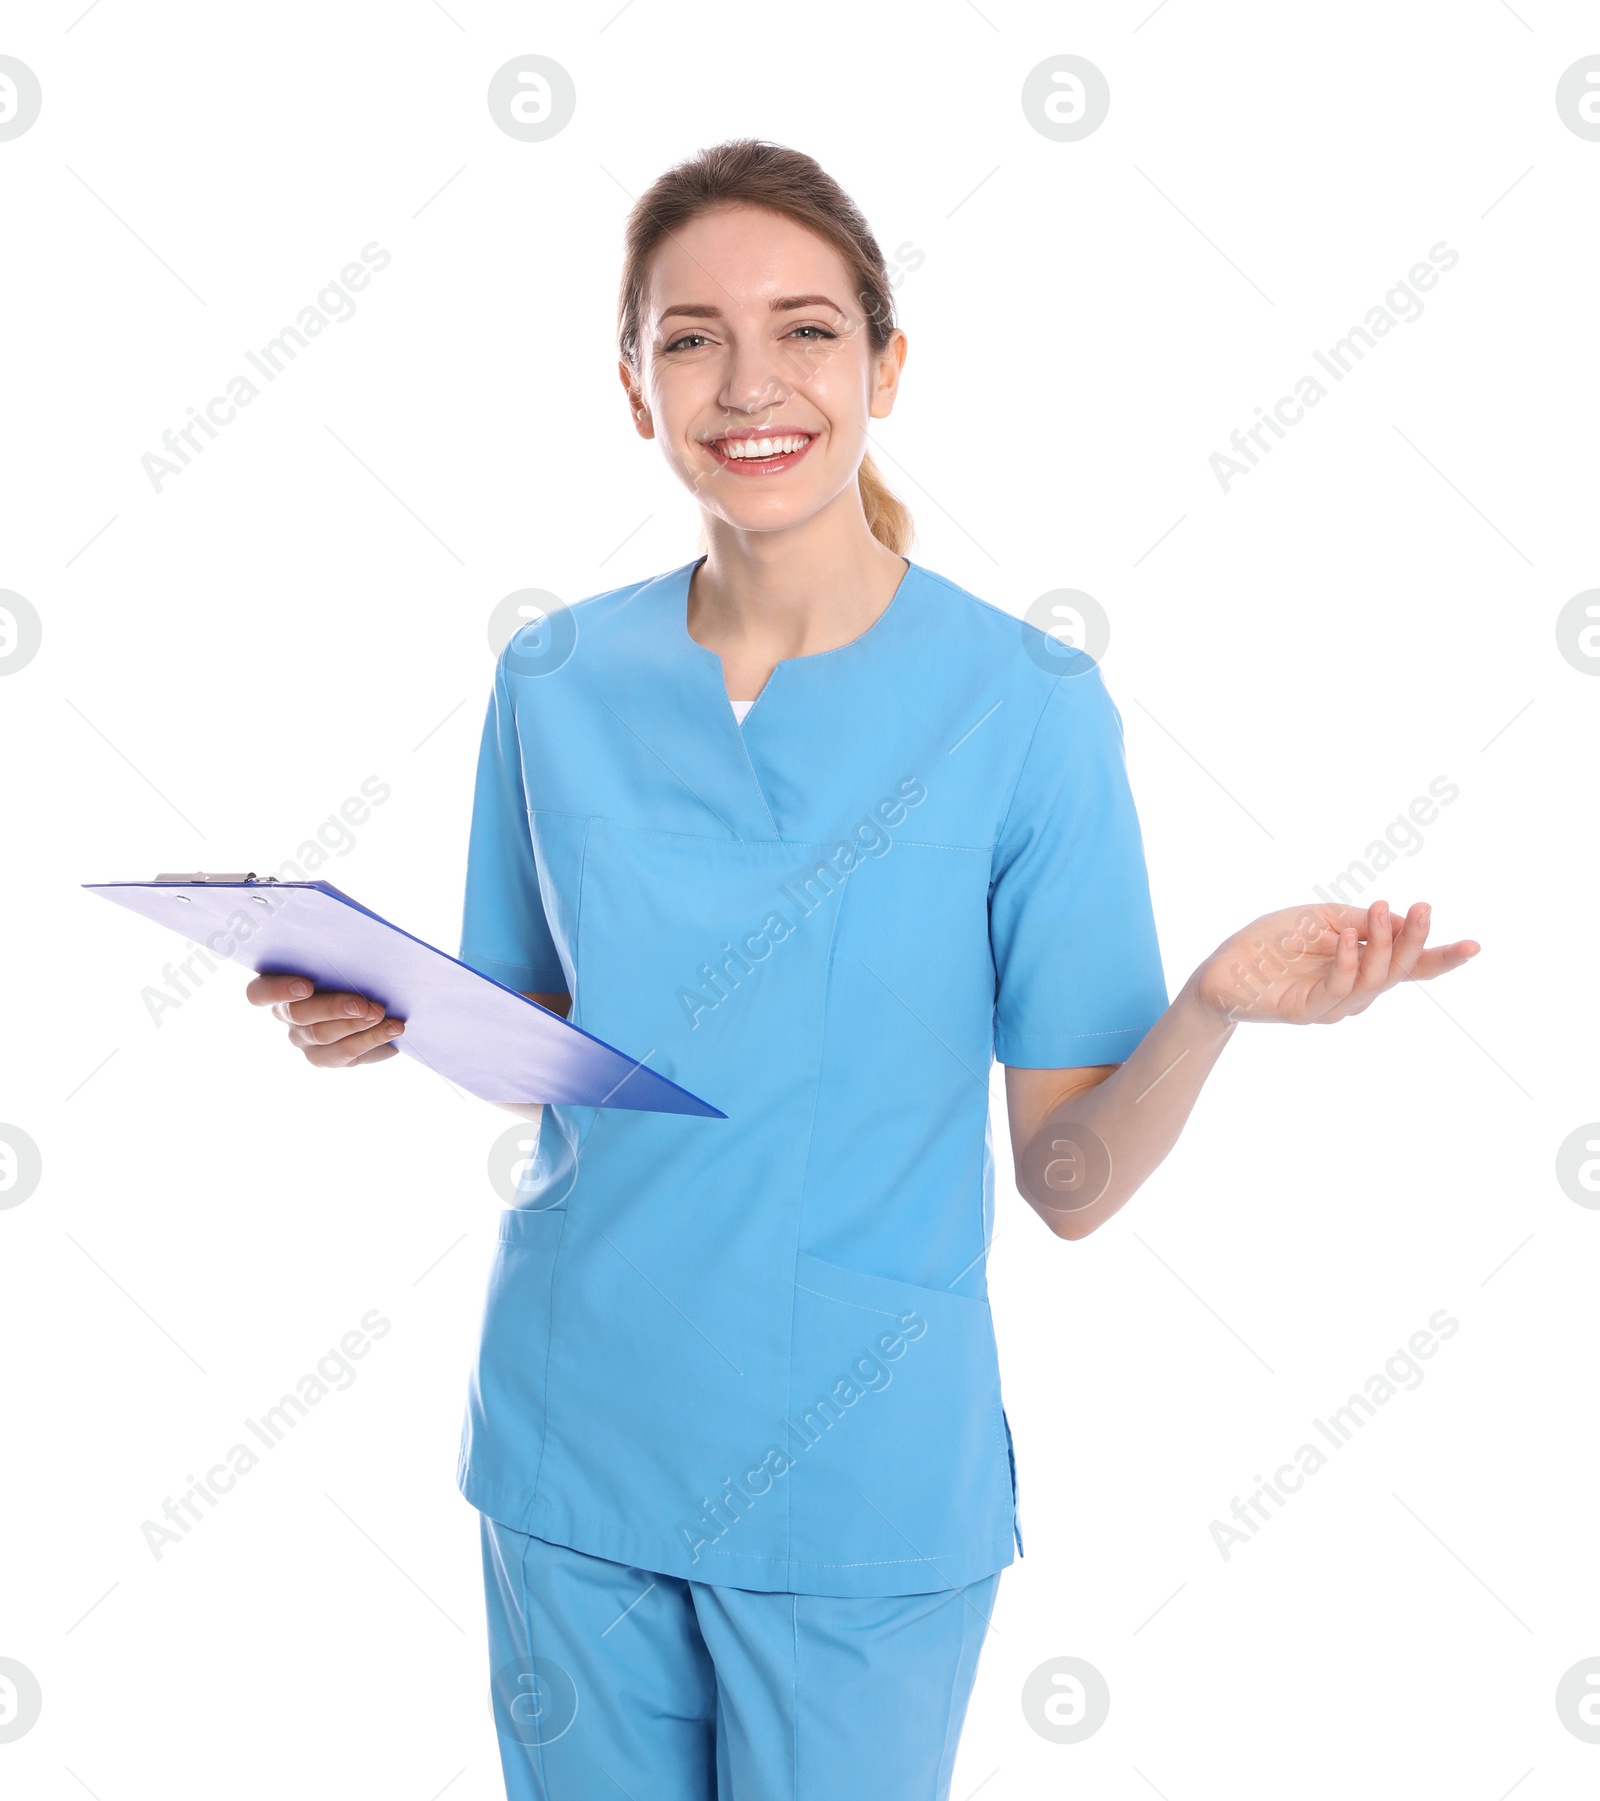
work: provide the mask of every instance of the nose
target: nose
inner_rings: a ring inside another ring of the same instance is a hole
[[[719,394],[719,404],[731,413],[748,415],[776,411],[787,402],[793,392],[776,359],[776,347],[758,338],[736,340],[731,349],[724,382]]]

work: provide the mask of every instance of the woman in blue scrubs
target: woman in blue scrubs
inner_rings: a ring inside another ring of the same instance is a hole
[[[1208,957],[1169,1005],[1117,713],[1094,663],[904,556],[910,522],[866,457],[867,424],[892,410],[906,352],[880,250],[854,204],[809,157],[747,140],[705,152],[660,178],[630,215],[620,313],[620,373],[634,421],[699,502],[706,554],[518,632],[498,662],[481,746],[468,861],[461,956],[721,1107],[724,1120],[549,1105],[515,1203],[503,1215],[461,1448],[459,1485],[481,1514],[496,1720],[512,1801],[625,1793],[649,1801],[915,1801],[944,1797],[999,1574],[1020,1547],[1014,1459],[983,1276],[993,1210],[988,1071],[1002,1062],[1019,1190],[1061,1238],[1104,1224],[1168,1152],[1236,1022],[1328,1023],[1467,960],[1476,944],[1427,950],[1428,909],[1300,907],[1259,919]],[[268,976],[250,985],[316,1064],[383,1061],[402,1027],[363,1000]]]

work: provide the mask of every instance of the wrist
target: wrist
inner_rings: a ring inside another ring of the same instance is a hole
[[[1238,1022],[1235,1011],[1241,998],[1221,959],[1215,954],[1196,968],[1173,1003],[1173,1009],[1188,1026],[1214,1042],[1230,1036]]]

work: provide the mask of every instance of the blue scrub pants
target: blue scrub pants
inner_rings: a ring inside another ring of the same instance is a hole
[[[509,1801],[596,1801],[607,1794],[642,1801],[944,1801],[999,1575],[935,1593],[857,1599],[744,1590],[660,1575],[551,1544],[481,1516],[494,1714]]]

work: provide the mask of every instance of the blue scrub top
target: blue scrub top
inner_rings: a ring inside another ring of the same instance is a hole
[[[576,604],[571,655],[550,623],[518,632],[498,663],[479,760],[468,860],[461,959],[514,989],[572,994],[572,1020],[723,1109],[726,1120],[563,1106],[545,1108],[536,1154],[502,1220],[462,1439],[458,1482],[469,1502],[515,1530],[652,1571],[748,1589],[854,1596],[927,1592],[974,1581],[1012,1562],[1017,1490],[984,1273],[994,1205],[988,1091],[992,1061],[1033,1068],[1108,1064],[1127,1058],[1167,1004],[1136,813],[1125,773],[1120,719],[1094,663],[913,562],[876,623],[839,649],[779,662],[741,729],[730,710],[720,660],[686,630],[691,564]]]

